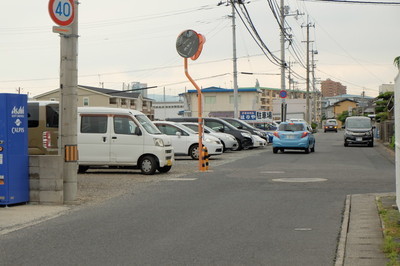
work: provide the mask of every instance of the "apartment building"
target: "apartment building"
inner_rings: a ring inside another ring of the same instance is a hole
[[[336,82],[329,79],[326,80],[321,82],[321,89],[322,97],[330,97],[345,94],[347,93],[347,87],[343,85],[339,82]]]

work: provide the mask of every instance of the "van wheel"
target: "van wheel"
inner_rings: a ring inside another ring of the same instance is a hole
[[[172,166],[165,166],[163,167],[158,167],[157,170],[161,173],[167,173],[169,170],[170,172],[170,170]]]
[[[199,159],[199,145],[197,144],[193,144],[189,149],[189,155],[190,155],[192,159],[197,160]]]
[[[78,168],[78,173],[81,174],[85,173],[88,169],[90,167],[86,166],[83,166],[79,165]]]
[[[140,169],[142,174],[149,175],[153,175],[156,171],[157,167],[157,163],[153,156],[146,156],[142,158],[140,162]]]

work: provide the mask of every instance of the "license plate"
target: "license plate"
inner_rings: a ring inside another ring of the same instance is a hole
[[[358,137],[357,136],[356,141],[362,141],[362,137]]]
[[[293,135],[288,135],[287,134],[286,139],[295,139],[295,136]]]
[[[171,160],[167,160],[167,166],[172,166],[172,161]]]

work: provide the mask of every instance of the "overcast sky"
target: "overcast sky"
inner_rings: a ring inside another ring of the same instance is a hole
[[[215,86],[227,88],[233,88],[232,61],[232,35],[231,6],[217,6],[219,0],[155,0],[151,1],[123,0],[82,0],[79,6],[79,31],[78,84],[98,87],[103,83],[105,88],[122,89],[123,84],[137,81],[158,87],[148,92],[162,94],[164,86],[167,94],[175,95],[193,88],[184,75],[183,60],[176,52],[175,44],[178,36],[183,30],[192,29],[204,35],[207,39],[201,56],[195,61],[189,61],[189,72],[201,87]],[[290,16],[286,17],[293,39],[292,45],[297,53],[290,49],[286,53],[287,61],[296,61],[296,55],[306,62],[306,28],[307,20],[316,27],[310,28],[311,48],[319,52],[315,56],[316,66],[315,75],[319,80],[332,79],[346,85],[348,93],[360,95],[364,89],[368,96],[377,96],[379,85],[393,82],[397,70],[393,64],[393,59],[400,54],[400,5],[362,5],[290,0],[284,3],[290,7],[290,13],[301,12],[304,16]],[[51,31],[54,24],[48,12],[48,0],[22,0],[18,1],[1,1],[0,6],[0,92],[14,93],[19,89],[33,96],[59,87],[60,37]],[[237,17],[237,43],[238,71],[257,73],[253,75],[238,74],[238,87],[254,87],[257,79],[262,87],[280,88],[280,69],[269,61],[247,31],[239,17]],[[246,5],[254,25],[271,52],[280,57],[279,29],[266,0],[255,0]],[[296,88],[304,90],[306,71],[300,63],[294,63],[292,67],[295,73]]]

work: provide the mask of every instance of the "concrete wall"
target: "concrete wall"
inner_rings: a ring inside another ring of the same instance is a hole
[[[63,204],[63,195],[62,156],[56,155],[29,155],[29,169],[30,191],[30,202],[34,203],[43,204]]]

